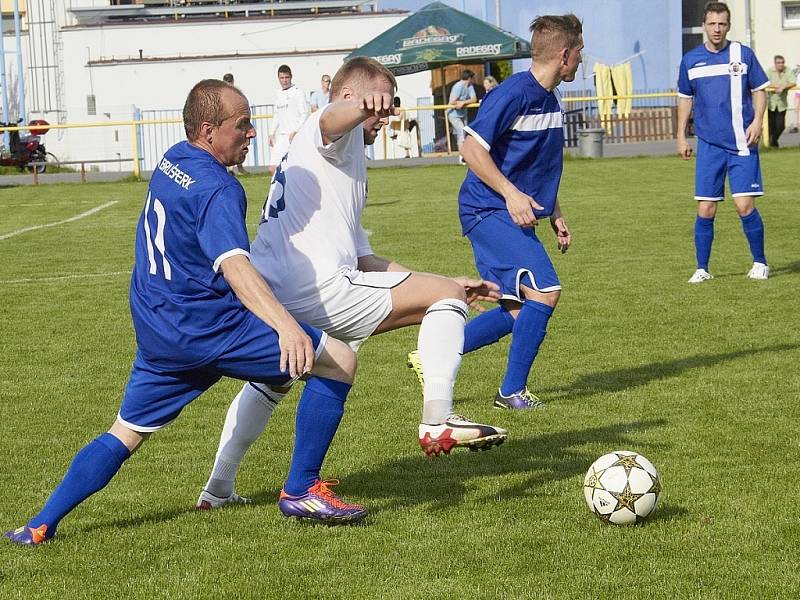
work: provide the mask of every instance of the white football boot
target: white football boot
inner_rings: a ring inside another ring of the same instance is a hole
[[[498,446],[505,442],[508,435],[507,431],[501,428],[472,422],[462,416],[453,414],[442,424],[437,425],[419,424],[419,443],[424,452],[429,455],[449,454],[454,447],[466,447],[473,451],[482,450],[487,450],[494,446]]]
[[[252,504],[252,500],[240,496],[234,492],[230,496],[223,498],[216,496],[205,490],[203,490],[200,495],[196,504],[196,510],[212,510],[221,508],[227,505],[243,505]]]
[[[689,278],[688,283],[693,284],[701,283],[714,278],[712,275],[704,269],[697,269],[690,279]]]
[[[752,267],[748,273],[747,277],[754,280],[767,280],[769,276],[770,270],[769,266],[763,263],[758,262],[754,262]]]

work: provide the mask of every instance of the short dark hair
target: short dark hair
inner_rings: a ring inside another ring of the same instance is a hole
[[[727,4],[723,2],[709,2],[705,5],[703,17],[703,22],[705,23],[707,15],[710,13],[727,13],[728,17],[728,21],[730,22],[731,16],[730,10]]]
[[[292,72],[289,66],[285,64],[283,64],[279,66],[278,70],[278,74],[287,74],[291,76]]]
[[[189,141],[196,140],[200,134],[200,128],[203,122],[207,122],[217,125],[221,124],[229,116],[222,102],[222,90],[229,89],[243,97],[242,92],[236,87],[224,81],[215,79],[206,79],[197,83],[188,94],[183,110],[183,119],[186,136]]]
[[[579,45],[582,34],[582,24],[578,17],[572,14],[564,15],[547,15],[535,17],[528,30],[532,33],[531,44],[532,57],[548,58],[565,47],[571,49]]]
[[[227,83],[232,84],[234,83],[234,77],[232,73],[225,73],[222,78],[223,81]]]
[[[468,69],[466,69],[462,71],[461,80],[465,81],[475,76],[475,74],[472,70]]]
[[[774,57],[774,61],[780,59],[785,61],[785,57],[781,55],[775,55]]]
[[[398,89],[395,76],[384,66],[374,59],[370,57],[359,56],[349,60],[342,65],[332,79],[330,92],[332,98],[336,97],[341,91],[345,84],[356,85],[360,85],[378,78],[383,78],[390,82],[394,90]]]

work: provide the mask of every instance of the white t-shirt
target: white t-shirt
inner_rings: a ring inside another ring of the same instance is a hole
[[[265,204],[261,223],[251,249],[252,263],[265,278],[279,300],[290,309],[319,302],[319,286],[343,273],[356,269],[358,257],[372,254],[372,250],[360,220],[367,198],[367,177],[363,128],[358,126],[331,144],[325,145],[320,130],[320,119],[330,104],[310,116],[300,128],[290,145],[288,153],[277,169]]]
[[[274,116],[270,128],[270,135],[281,134],[289,134],[298,130],[309,114],[309,108],[303,91],[293,84],[290,88],[279,90],[276,96],[274,104]]]

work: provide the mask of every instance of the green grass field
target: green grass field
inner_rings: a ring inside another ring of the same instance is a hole
[[[457,409],[470,417],[509,428],[509,442],[487,453],[455,452],[447,458],[427,459],[415,443],[421,404],[417,382],[404,365],[405,353],[415,345],[415,328],[375,337],[360,352],[360,372],[323,474],[343,479],[338,491],[372,510],[366,526],[343,528],[310,527],[281,517],[275,504],[290,458],[297,391],[287,398],[244,463],[237,489],[256,505],[198,514],[192,507],[211,466],[224,414],[239,384],[226,379],[189,407],[177,422],[151,439],[109,486],[65,519],[54,542],[32,550],[0,543],[0,598],[606,598],[798,598],[800,510],[797,505],[800,335],[798,328],[800,265],[796,179],[800,151],[781,150],[762,155],[767,194],[761,203],[773,276],[765,283],[746,280],[751,258],[730,200],[719,209],[711,269],[716,279],[695,287],[685,283],[693,271],[693,166],[672,157],[566,161],[560,200],[574,235],[574,247],[562,257],[546,224],[539,233],[550,247],[565,290],[529,383],[549,406],[526,415],[493,410],[490,402],[503,374],[507,340],[465,357],[457,387]],[[126,296],[134,230],[147,186],[141,182],[0,189],[0,237],[24,228],[62,221],[113,200],[117,203],[85,218],[0,239],[0,527],[19,526],[40,507],[80,447],[112,424],[135,349]],[[454,275],[473,273],[471,250],[458,229],[455,196],[464,171],[456,166],[370,171],[370,202],[364,220],[376,252],[415,268]],[[635,449],[654,461],[665,489],[658,512],[643,526],[620,528],[604,525],[587,511],[582,495],[583,474],[595,458],[614,449]],[[254,228],[267,182],[261,176],[243,179],[251,200],[249,222]]]

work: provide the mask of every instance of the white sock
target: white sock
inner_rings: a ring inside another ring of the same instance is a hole
[[[467,306],[463,301],[455,299],[445,299],[435,303],[428,308],[420,326],[417,346],[424,377],[424,397],[422,423],[432,425],[444,423],[452,411],[454,382],[461,362],[464,339],[464,328],[467,316]]]
[[[212,473],[205,487],[206,491],[218,497],[225,498],[233,493],[235,480],[241,461],[249,448],[263,432],[275,407],[285,394],[276,392],[267,385],[259,383],[246,383],[232,402],[226,416]]]

